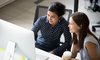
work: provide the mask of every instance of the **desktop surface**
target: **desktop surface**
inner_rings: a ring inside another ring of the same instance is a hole
[[[36,54],[36,59],[38,60],[62,60],[62,58],[56,55],[50,53],[37,48],[35,48],[36,52],[37,56]],[[81,60],[79,52],[76,57],[77,60]],[[40,59],[38,59],[38,58],[39,58]]]
[[[35,48],[37,56],[36,54],[36,58],[40,58],[38,59],[37,60],[41,59],[48,60],[61,60],[61,57],[55,55],[50,53],[37,48]],[[43,57],[44,58],[42,58],[42,57]]]

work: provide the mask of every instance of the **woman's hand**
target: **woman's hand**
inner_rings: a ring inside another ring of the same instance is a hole
[[[68,59],[68,58],[62,56],[62,60],[79,60],[80,59],[70,58]]]
[[[78,60],[80,59],[71,58],[71,60]]]

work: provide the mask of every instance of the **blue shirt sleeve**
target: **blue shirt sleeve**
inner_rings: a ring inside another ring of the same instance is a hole
[[[40,23],[41,25],[41,17],[37,19],[33,26],[32,31],[34,32],[35,40],[37,40],[37,34],[41,27]]]
[[[69,52],[71,48],[71,33],[69,32],[68,23],[69,22],[65,22],[63,23],[62,24],[63,32],[64,34],[65,42],[60,46],[54,50],[54,54],[58,55],[59,56],[63,55],[63,52],[66,51],[66,48]]]

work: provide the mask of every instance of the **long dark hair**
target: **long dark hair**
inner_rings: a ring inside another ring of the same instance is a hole
[[[77,36],[74,32],[73,35],[73,39],[72,37],[74,44],[77,44],[78,42],[80,50],[82,47],[83,49],[84,40],[88,33],[94,37],[95,39],[99,39],[90,31],[89,26],[89,19],[87,15],[85,13],[81,12],[76,12],[70,16],[72,17],[72,18],[77,25],[80,26],[79,36],[79,40],[77,40]]]

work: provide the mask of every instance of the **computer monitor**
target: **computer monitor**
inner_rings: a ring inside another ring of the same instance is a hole
[[[19,52],[24,55],[30,60],[35,60],[35,52],[34,39],[34,35],[32,31],[21,27],[6,21],[0,19],[0,48],[6,48],[8,41],[12,41],[16,43],[16,45],[15,52]]]

